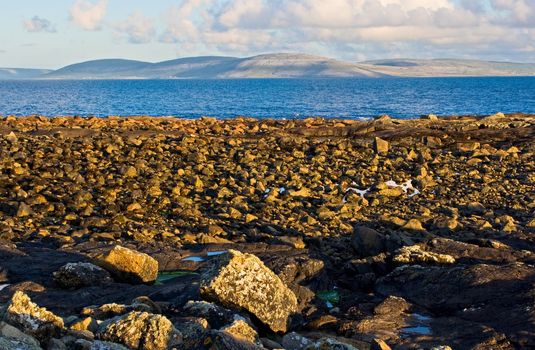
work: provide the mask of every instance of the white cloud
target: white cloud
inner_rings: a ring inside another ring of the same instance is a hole
[[[142,12],[136,11],[129,16],[125,21],[115,24],[114,28],[117,34],[122,37],[127,37],[128,42],[136,44],[148,43],[155,37],[156,31],[154,21],[144,16]]]
[[[55,33],[56,29],[54,25],[48,20],[44,18],[42,18],[38,16],[34,16],[33,18],[29,19],[23,21],[23,25],[25,29],[29,32],[44,32]]]
[[[100,30],[102,27],[102,21],[105,15],[107,10],[108,0],[100,0],[96,2],[88,0],[76,0],[72,6],[70,10],[70,17],[73,23],[86,30],[92,31],[93,30]]]
[[[182,0],[179,4],[167,10],[162,22],[165,27],[159,38],[161,42],[176,44],[180,50],[195,53],[251,54],[272,51],[304,51],[349,59],[353,57],[370,58],[398,55],[418,57],[441,56],[461,56],[465,57],[485,55],[489,58],[510,57],[512,53],[525,60],[534,60],[535,0],[294,0]]]

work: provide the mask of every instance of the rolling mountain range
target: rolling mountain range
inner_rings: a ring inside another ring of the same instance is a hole
[[[420,59],[391,59],[370,61],[355,63],[317,56],[302,54],[276,53],[243,58],[216,56],[208,56],[183,58],[155,63],[121,59],[108,59],[88,61],[71,65],[55,70],[21,69],[0,69],[0,79],[220,79],[243,78],[316,78],[339,77],[350,78],[360,77],[373,78],[393,76],[402,77],[484,76],[535,76],[535,64],[447,59],[424,60]]]

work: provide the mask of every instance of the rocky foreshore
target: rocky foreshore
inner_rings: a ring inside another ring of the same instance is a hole
[[[491,116],[422,117],[416,120],[398,120],[383,116],[368,121],[319,119],[290,120],[149,118],[0,117],[0,350],[245,349],[332,350],[445,349],[535,349],[535,115],[498,113]]]

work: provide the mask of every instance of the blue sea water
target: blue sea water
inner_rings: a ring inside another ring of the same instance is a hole
[[[137,115],[170,116],[189,118],[204,116],[228,118],[240,115],[262,118],[300,118],[312,116],[355,118],[370,117],[385,114],[400,118],[412,118],[431,113],[439,115],[490,114],[497,112],[535,112],[535,77],[486,77],[482,78],[392,78],[370,79],[247,79],[225,80],[84,80],[80,81],[26,80],[0,82],[0,115],[24,115],[39,114],[49,116],[65,115],[98,116],[118,115],[123,116]]]

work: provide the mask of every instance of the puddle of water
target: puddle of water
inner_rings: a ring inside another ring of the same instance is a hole
[[[10,284],[1,284],[0,287],[0,291],[8,287]]]
[[[279,189],[279,193],[282,194],[285,192],[286,192],[286,188],[284,187],[280,187]]]
[[[420,321],[430,321],[433,319],[429,316],[426,316],[421,314],[415,313],[414,312],[411,316],[417,320]]]
[[[431,335],[432,333],[431,328],[428,326],[414,326],[410,327],[406,327],[400,329],[402,334],[411,335]]]
[[[334,290],[330,291],[320,291],[316,293],[316,297],[321,300],[326,302],[327,303],[334,304],[339,302],[340,300],[340,296],[338,292]]]
[[[331,309],[335,307],[334,306],[330,301],[326,301],[326,304],[327,308]]]
[[[205,258],[198,256],[188,256],[190,257],[183,258],[182,261],[186,261],[201,262],[205,261]]]
[[[162,285],[171,280],[180,277],[197,274],[196,273],[188,271],[172,271],[170,272],[161,272],[159,273],[155,282],[155,285]]]
[[[226,250],[222,250],[220,251],[211,251],[207,252],[207,256],[209,257],[216,256],[223,254],[227,252]]]

